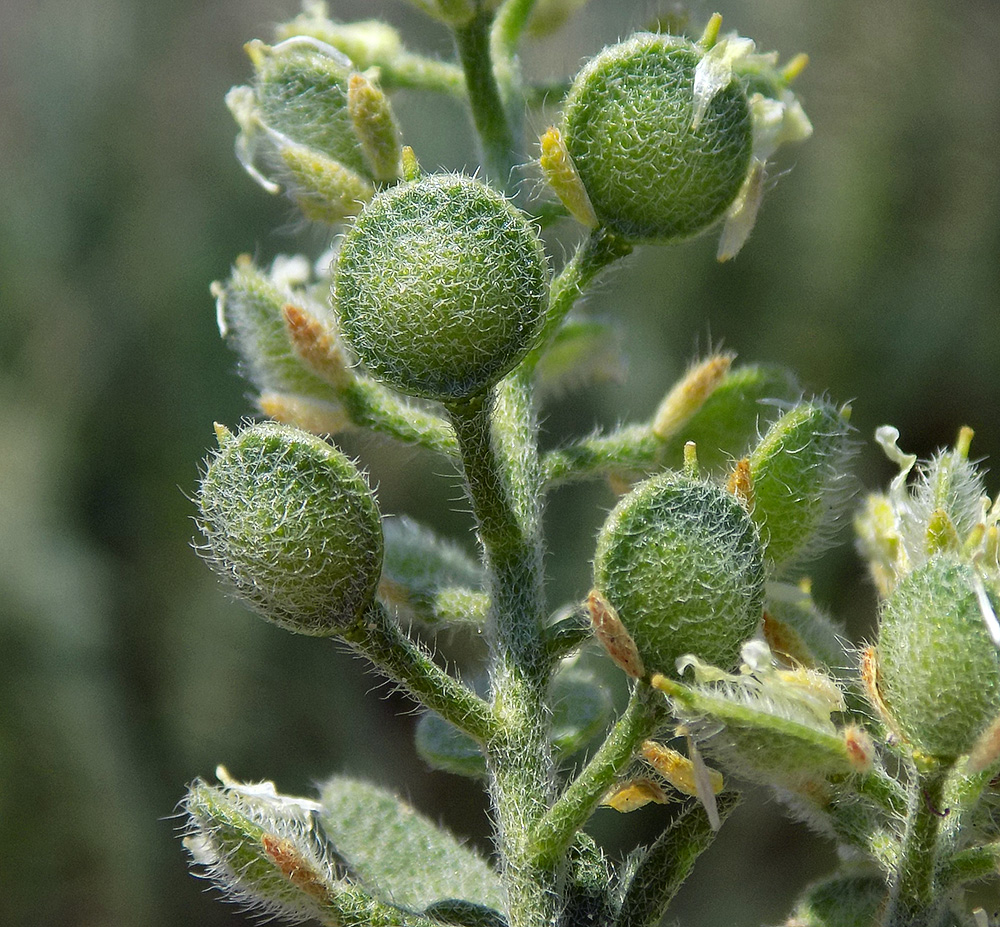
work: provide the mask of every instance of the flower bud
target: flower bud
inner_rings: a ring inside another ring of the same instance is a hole
[[[285,315],[285,308],[290,307],[304,317],[312,318],[295,304],[303,300],[303,292],[291,290],[276,271],[266,273],[247,256],[243,255],[237,258],[228,281],[212,283],[211,292],[216,297],[218,325],[223,336],[235,348],[240,357],[242,374],[260,391],[304,397],[329,403],[335,400],[336,394],[328,381],[318,376],[296,349]]]
[[[231,780],[223,767],[218,769],[223,784],[217,787],[198,779],[190,786],[182,806],[187,819],[187,832],[184,842],[196,867],[230,898],[261,915],[297,921],[316,918],[326,922],[338,910],[333,900],[343,888],[343,867],[333,847],[324,834],[316,814],[322,807],[314,801],[278,795],[272,783],[243,784]]]
[[[718,220],[738,195],[749,170],[753,139],[750,107],[741,81],[732,79],[716,91],[700,115],[695,108],[695,79],[704,51],[686,39],[656,34],[640,34],[607,49],[590,61],[578,75],[565,102],[562,131],[567,150],[582,180],[599,221],[629,241],[668,242],[697,234]]]
[[[996,594],[989,595],[974,567],[951,554],[936,555],[901,579],[882,608],[877,647],[877,693],[900,734],[916,753],[948,761],[971,750],[982,732],[1000,710],[1000,655],[989,636],[984,619],[984,608],[995,609]]]
[[[335,270],[333,297],[342,336],[373,376],[406,394],[445,401],[462,399],[483,393],[513,368],[531,349],[541,327],[547,304],[548,266],[538,235],[523,214],[487,185],[463,175],[432,175],[385,190],[375,198],[345,235]]]
[[[302,12],[287,23],[277,26],[277,38],[286,39],[301,36],[310,36],[335,48],[347,56],[358,70],[364,71],[370,68],[383,66],[398,59],[404,53],[403,42],[398,30],[386,23],[376,20],[370,20],[342,23],[329,19],[327,4],[313,0],[305,0]]]
[[[207,541],[200,551],[213,569],[234,585],[237,595],[268,620],[291,631],[317,636],[335,635],[358,620],[374,598],[382,563],[383,539],[378,508],[363,476],[340,451],[318,438],[283,425],[265,423],[247,427],[236,436],[219,426],[219,449],[209,461],[199,490],[200,527]]]
[[[730,667],[737,663],[741,643],[754,632],[761,618],[764,587],[763,554],[755,525],[740,504],[729,494],[713,484],[669,471],[640,484],[616,506],[600,532],[595,559],[595,586],[612,605],[635,642],[646,669],[674,675],[677,658],[690,653],[719,666]]]
[[[753,492],[753,518],[760,528],[768,559],[779,572],[798,563],[821,548],[843,501],[846,466],[853,449],[848,418],[849,409],[839,409],[825,402],[815,401],[799,404],[784,414],[773,424],[750,454],[749,461]]]
[[[247,170],[268,192],[277,193],[284,186],[308,219],[335,222],[357,213],[374,192],[373,180],[395,180],[398,157],[398,130],[387,100],[375,86],[358,74],[352,61],[336,48],[310,36],[294,36],[272,47],[256,40],[246,47],[256,70],[253,86],[234,87],[227,96],[227,103],[241,129],[236,152]],[[365,84],[362,104],[349,105],[351,78]]]

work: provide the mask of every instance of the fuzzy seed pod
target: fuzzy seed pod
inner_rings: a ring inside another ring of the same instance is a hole
[[[738,662],[741,643],[754,632],[761,618],[765,575],[761,546],[754,523],[734,497],[713,484],[668,471],[639,485],[616,506],[600,532],[595,559],[595,586],[617,610],[647,669],[676,676],[676,660],[689,652],[717,666],[731,668]]]
[[[768,559],[779,573],[794,566],[823,548],[846,494],[844,490],[847,468],[853,449],[847,410],[821,401],[799,403],[774,422],[751,453],[749,459],[753,493],[753,517],[760,528]]]
[[[917,753],[947,762],[972,749],[978,736],[1000,710],[1000,655],[989,637],[983,615],[984,606],[996,610],[973,566],[952,555],[934,556],[902,579],[882,608],[877,649],[877,691],[900,733]]]
[[[330,444],[298,430],[271,422],[247,427],[236,436],[219,426],[219,449],[209,461],[199,491],[200,527],[207,541],[200,551],[214,570],[233,584],[239,597],[267,619],[291,631],[317,636],[335,635],[358,620],[374,597],[382,564],[383,542],[379,511],[367,484],[352,462]]]
[[[631,242],[668,242],[693,236],[719,220],[736,198],[748,174],[753,144],[751,110],[742,82],[735,78],[716,91],[701,114],[695,103],[696,71],[706,52],[686,39],[656,34],[637,34],[624,42],[608,48],[589,62],[577,77],[565,102],[562,129],[565,144],[600,222]]]
[[[344,237],[335,271],[333,297],[342,335],[372,375],[406,394],[445,401],[458,400],[481,394],[513,368],[532,347],[544,317],[547,302],[548,266],[538,235],[524,216],[498,193],[477,180],[461,175],[434,175],[393,187],[375,198]]]

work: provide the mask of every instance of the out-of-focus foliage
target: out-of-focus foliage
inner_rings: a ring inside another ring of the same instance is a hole
[[[475,787],[441,773],[418,774],[402,704],[366,699],[363,670],[334,648],[273,630],[230,603],[188,548],[196,472],[216,418],[232,426],[251,410],[233,360],[217,337],[208,281],[225,277],[233,254],[303,250],[286,205],[261,193],[236,163],[224,92],[250,75],[239,43],[297,11],[291,0],[78,0],[6,0],[0,7],[0,842],[0,923],[7,925],[145,925],[233,923],[233,912],[205,902],[186,869],[169,820],[183,783],[223,762],[242,778],[270,776],[292,794],[335,771],[419,786],[410,801],[462,834],[487,832]],[[1000,6],[989,0],[945,2],[762,0],[753,7],[753,29],[763,46],[809,51],[812,64],[797,83],[817,132],[767,200],[753,236],[737,260],[719,267],[709,238],[671,249],[644,249],[611,276],[591,305],[621,324],[632,367],[627,386],[569,395],[546,410],[550,434],[648,415],[693,354],[720,340],[745,360],[786,364],[812,389],[854,399],[852,421],[864,438],[890,420],[919,455],[951,442],[959,423],[976,428],[976,454],[1000,455],[1000,57]],[[825,867],[809,863],[800,832],[753,811],[721,841],[706,872],[726,871],[761,887],[737,914],[723,890],[693,880],[677,913],[688,924],[775,922],[799,887]],[[560,34],[527,49],[524,65],[534,77],[557,78],[658,11],[648,0],[593,0]],[[560,491],[549,510],[555,595],[582,596],[595,531],[613,499],[592,488]],[[396,103],[405,138],[425,164],[453,170],[476,162],[459,109],[407,92]],[[385,510],[425,516],[402,500],[427,498],[427,511],[446,507],[449,494],[426,457],[367,442],[362,448]],[[444,33],[396,0],[333,0],[334,13],[347,21],[382,13],[422,50],[448,54]],[[872,612],[868,588],[847,548],[816,577],[816,595],[842,617]],[[745,5],[729,0],[716,5],[732,28],[748,27]],[[871,450],[860,474],[871,485],[889,473]],[[470,544],[467,519],[458,511],[441,529]],[[321,232],[305,231],[317,255],[326,245]],[[749,856],[770,860],[766,877],[753,868]],[[701,22],[714,10],[698,2],[692,16]],[[427,105],[445,107],[439,118],[423,118]]]

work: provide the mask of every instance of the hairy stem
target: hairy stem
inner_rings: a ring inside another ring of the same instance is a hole
[[[454,64],[410,53],[402,53],[390,62],[380,65],[380,86],[387,91],[403,88],[418,89],[443,93],[457,99],[466,99],[466,86],[462,70]]]
[[[457,446],[453,435],[444,420],[430,411],[426,411],[403,399],[373,380],[366,377],[357,377],[339,389],[339,397],[352,423],[403,442],[420,446],[450,456],[457,455]]]
[[[491,31],[490,42],[495,74],[502,98],[508,110],[508,118],[513,126],[517,123],[516,113],[521,101],[521,75],[517,59],[518,47],[537,0],[505,0],[498,10]]]
[[[541,870],[530,853],[528,835],[551,802],[555,779],[546,701],[550,665],[545,655],[541,633],[544,608],[535,421],[525,380],[513,375],[497,387],[494,397],[483,397],[449,407],[460,449],[467,486],[485,554],[491,602],[489,629],[491,649],[490,675],[493,710],[502,728],[487,745],[486,757],[508,897],[508,911],[511,927],[531,927],[552,922],[557,905],[554,870]]]
[[[639,682],[634,689],[627,708],[610,731],[605,741],[577,777],[571,783],[538,824],[532,835],[533,850],[541,867],[554,865],[568,847],[577,831],[581,828],[623,768],[629,763],[641,741],[651,735],[664,711],[663,699],[645,683]]]
[[[915,774],[910,784],[910,797],[907,822],[899,865],[892,888],[889,904],[883,920],[883,927],[929,927],[935,923],[944,899],[935,891],[934,878],[939,834],[947,811],[940,807],[948,771],[938,769],[928,773]]]
[[[481,743],[486,744],[495,737],[499,726],[488,704],[471,690],[433,662],[430,656],[391,619],[380,604],[374,603],[361,622],[343,635],[344,640],[357,652],[367,658],[387,676],[400,685],[421,704],[434,711]]]

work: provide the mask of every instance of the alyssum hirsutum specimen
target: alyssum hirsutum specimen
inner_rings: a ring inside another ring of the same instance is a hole
[[[558,94],[531,86],[517,67],[521,39],[555,29],[582,0],[411,0],[454,34],[457,63],[422,58],[382,22],[336,23],[319,2],[279,29],[274,45],[248,44],[254,79],[226,97],[239,126],[238,158],[266,191],[286,194],[307,219],[330,225],[335,249],[318,260],[279,258],[269,268],[239,257],[228,280],[214,284],[221,332],[238,352],[264,420],[231,430],[221,425],[199,487],[201,553],[243,601],[285,630],[344,641],[427,710],[416,727],[416,748],[431,766],[482,780],[492,802],[496,856],[488,862],[380,788],[335,776],[312,799],[281,796],[270,783],[193,782],[184,801],[187,847],[197,869],[231,898],[269,916],[334,925],[652,927],[739,800],[734,781],[765,783],[802,820],[838,843],[843,864],[804,893],[787,925],[946,926],[987,922],[963,909],[963,887],[995,873],[1000,854],[999,504],[986,496],[963,429],[954,447],[921,464],[901,450],[891,428],[877,437],[900,471],[887,493],[869,496],[855,524],[882,605],[876,641],[857,653],[812,598],[802,567],[825,546],[851,494],[844,480],[854,443],[847,407],[804,395],[787,372],[714,353],[694,363],[646,420],[539,451],[536,407],[551,386],[579,387],[609,364],[607,327],[586,315],[580,300],[600,274],[639,245],[666,246],[717,228],[720,260],[735,256],[751,232],[770,161],[780,143],[808,138],[812,127],[790,86],[806,59],[783,63],[711,19],[698,38],[643,32],[602,51]],[[328,437],[358,428],[438,453],[462,480],[476,522],[479,556],[404,517],[383,518],[363,474]],[[568,605],[546,600],[540,513],[554,485],[604,478],[619,496],[596,539],[592,587]],[[448,95],[467,104],[484,159],[471,174],[425,173],[390,102],[400,88]],[[624,813],[650,802],[675,804],[670,824],[652,844],[612,861],[584,830],[601,807]],[[482,692],[443,669],[410,629],[469,629],[489,641]],[[631,695],[620,717],[590,671],[601,652],[616,664]],[[541,231],[554,220],[577,226],[580,245],[555,273]],[[559,113],[536,145],[523,144],[524,112],[545,98]],[[516,183],[530,161],[540,182]]]

